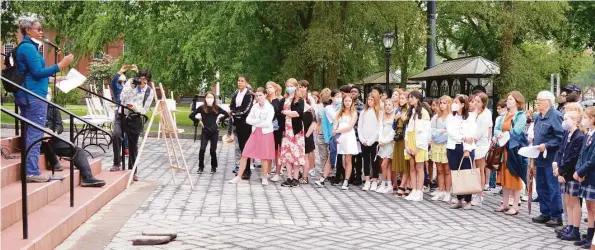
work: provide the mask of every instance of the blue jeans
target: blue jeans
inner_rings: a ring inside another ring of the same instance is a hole
[[[496,188],[496,183],[497,175],[496,171],[492,171],[490,174],[489,185],[490,188]]]
[[[547,216],[551,218],[561,218],[562,212],[562,204],[560,192],[560,187],[556,177],[553,175],[553,171],[551,165],[547,165],[545,166],[536,166],[536,174],[535,178],[536,184],[536,189],[538,194],[540,206],[540,211],[542,215]]]
[[[29,97],[29,103],[27,106],[27,101],[25,97],[14,99],[20,110],[20,114],[34,123],[42,127],[45,127],[47,119],[47,103],[44,102],[33,97]],[[26,175],[41,175],[39,168],[39,160],[41,143],[37,143],[32,148],[29,153],[26,163]],[[27,148],[35,141],[36,141],[43,137],[44,132],[30,126],[28,126],[25,137],[25,144]]]
[[[330,156],[329,156],[331,168],[336,168],[337,154],[337,144],[335,136],[332,136],[329,143],[329,152]]]

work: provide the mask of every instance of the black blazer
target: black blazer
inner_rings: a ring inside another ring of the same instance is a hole
[[[291,107],[291,111],[296,111],[299,115],[298,117],[292,118],[292,124],[294,135],[298,134],[299,132],[303,130],[303,115],[304,111],[305,103],[303,98],[300,98],[297,102],[293,102],[293,100],[292,99]],[[283,107],[285,102],[285,98],[282,98],[280,102],[282,107]],[[285,116],[282,113],[281,116]],[[283,120],[284,124],[285,120]]]
[[[233,118],[233,125],[235,126],[246,125],[246,124],[245,120],[249,113],[253,104],[253,95],[251,91],[249,90],[245,90],[247,91],[244,97],[240,106],[236,108],[236,100],[235,102],[238,92],[237,90],[232,97],[231,103],[230,104],[230,108],[231,114]]]
[[[283,109],[283,104],[279,99],[275,98],[272,101],[271,99],[271,104],[273,107],[275,111],[275,117],[277,120],[279,128],[277,131],[281,133],[284,131],[285,125],[285,117],[281,112]]]
[[[585,136],[580,129],[576,129],[572,135],[570,135],[569,131],[565,131],[563,140],[561,146],[555,155],[554,162],[558,162],[558,174],[564,177],[566,181],[574,180],[573,175],[575,171],[575,167],[578,160],[579,153],[583,144]],[[570,141],[567,140],[570,136]]]

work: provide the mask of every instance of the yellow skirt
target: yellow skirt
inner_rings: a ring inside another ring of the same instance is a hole
[[[413,132],[407,132],[407,144],[409,148],[418,148],[417,149],[417,153],[415,155],[415,162],[417,163],[421,163],[427,161],[428,161],[429,157],[428,155],[428,151],[426,150],[419,149],[416,145],[415,135],[415,131],[411,131]],[[408,161],[410,158],[410,154],[405,154],[404,159]]]
[[[433,162],[438,163],[448,163],[448,161],[446,153],[446,144],[432,144],[431,147],[430,152],[431,156],[430,157]]]
[[[404,159],[404,155],[405,143],[403,139],[396,141],[394,147],[392,161],[392,166],[391,170],[400,173],[409,173],[409,163]]]

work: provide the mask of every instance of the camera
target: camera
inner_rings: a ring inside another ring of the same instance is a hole
[[[134,78],[132,82],[133,86],[135,86],[135,87],[139,85],[140,85],[141,81],[140,76],[139,78],[138,76]]]

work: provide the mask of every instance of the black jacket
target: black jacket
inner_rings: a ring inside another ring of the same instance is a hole
[[[299,132],[303,130],[303,116],[305,104],[304,99],[300,98],[296,103],[292,99],[291,106],[291,111],[296,111],[299,115],[298,117],[292,118],[292,123],[293,131],[294,135],[298,134]],[[280,102],[283,107],[285,102],[285,98],[284,97]],[[285,119],[283,119],[283,123],[285,123]],[[285,115],[280,114],[283,116]]]
[[[573,175],[575,171],[576,164],[578,160],[579,153],[583,144],[585,136],[579,129],[576,129],[572,135],[570,135],[569,131],[565,131],[564,136],[561,147],[559,149],[556,153],[553,161],[558,163],[558,174],[564,177],[566,181],[574,180]],[[567,140],[570,136],[570,141]]]
[[[252,92],[249,91],[251,90],[245,90],[247,91],[244,97],[240,106],[236,108],[236,100],[235,102],[238,92],[237,90],[233,95],[232,98],[230,105],[230,108],[231,114],[233,118],[233,125],[235,126],[242,125],[246,125],[246,118],[248,115],[250,111],[253,104],[253,96]]]
[[[50,129],[58,134],[60,134],[63,132],[63,128],[61,115],[60,110],[54,107],[50,106],[48,106],[46,127]]]
[[[283,103],[278,99],[276,98],[271,101],[271,105],[272,105],[275,111],[275,117],[277,120],[279,128],[277,131],[280,131],[277,133],[282,133],[283,130],[284,132],[285,124],[285,116],[281,113],[283,109]]]
[[[196,123],[200,121],[194,117],[199,113],[201,114],[201,118],[203,122],[203,133],[218,133],[218,128],[219,128],[218,124],[229,117],[228,113],[221,108],[217,106],[218,112],[214,111],[213,107],[207,107],[207,113],[204,112],[204,105],[201,105],[194,110],[188,117]],[[224,115],[218,119],[219,115]]]

